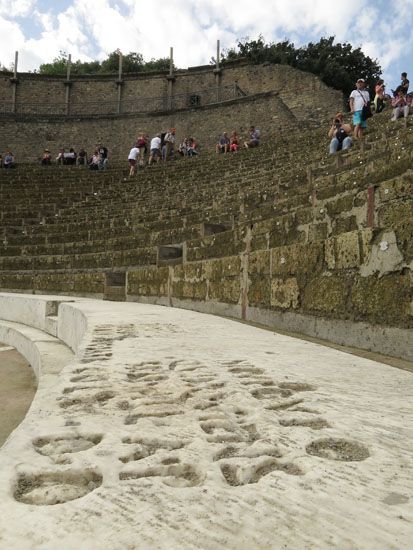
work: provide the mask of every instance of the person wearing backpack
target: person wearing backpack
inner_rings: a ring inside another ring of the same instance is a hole
[[[363,107],[370,107],[370,97],[369,93],[365,88],[366,84],[364,79],[361,78],[357,80],[356,89],[351,92],[350,97],[350,110],[353,115],[354,133],[354,138],[359,139],[363,137],[363,132],[367,127],[367,119],[363,117]]]

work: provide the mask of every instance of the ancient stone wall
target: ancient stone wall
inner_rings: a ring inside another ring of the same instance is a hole
[[[189,135],[195,136],[203,146],[212,147],[221,132],[236,130],[242,134],[251,123],[261,128],[262,135],[277,133],[281,127],[296,124],[298,120],[309,123],[330,117],[342,104],[341,93],[327,88],[316,76],[284,66],[273,65],[263,66],[236,65],[221,70],[220,82],[222,87],[238,85],[248,96],[215,105],[145,114],[104,116],[105,108],[112,113],[116,112],[117,88],[115,77],[73,78],[70,88],[70,104],[80,106],[85,115],[74,117],[65,116],[66,87],[64,78],[48,77],[31,74],[20,75],[16,93],[18,113],[19,105],[24,105],[29,115],[23,116],[1,115],[1,101],[10,102],[12,97],[12,85],[8,77],[0,78],[0,151],[11,148],[20,163],[35,160],[46,146],[55,153],[61,147],[85,148],[89,153],[99,140],[106,143],[111,150],[114,159],[123,160],[140,130],[152,135],[174,125],[178,129],[178,140]],[[167,97],[167,80],[164,74],[152,75],[126,76],[122,88],[122,101],[129,106],[144,102],[146,98]],[[176,72],[172,90],[174,96],[205,90],[212,90],[217,81],[211,66]],[[40,104],[55,105],[62,117],[35,116]]]

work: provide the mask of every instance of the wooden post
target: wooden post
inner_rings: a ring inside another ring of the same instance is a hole
[[[220,40],[217,40],[216,64],[215,66],[214,73],[215,77],[216,93],[216,101],[219,102],[221,98],[221,78],[220,57]]]
[[[119,115],[122,111],[122,90],[123,82],[122,77],[123,61],[123,57],[122,52],[119,52],[118,78],[116,82],[117,86],[117,111]]]
[[[168,110],[172,110],[173,106],[173,84],[175,80],[175,78],[173,68],[173,47],[170,47],[170,60],[169,73],[167,77],[168,84],[167,99],[167,108]]]
[[[15,51],[15,56],[14,67],[13,76],[10,80],[12,84],[12,113],[16,114],[17,106],[17,94],[18,74],[17,69],[18,71],[18,51]]]
[[[69,54],[67,62],[67,72],[65,84],[66,89],[65,96],[66,115],[70,115],[70,90],[72,83],[70,79],[71,69],[71,54]]]

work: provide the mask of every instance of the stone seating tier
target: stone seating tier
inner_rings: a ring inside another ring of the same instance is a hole
[[[412,328],[410,309],[413,219],[412,126],[401,123],[390,124],[386,113],[373,117],[367,141],[355,144],[349,152],[331,156],[326,153],[328,142],[324,129],[301,131],[299,141],[295,134],[276,136],[257,150],[241,151],[236,155],[205,154],[198,158],[144,169],[131,181],[124,166],[113,166],[110,171],[96,173],[69,167],[28,167],[1,175],[0,194],[1,204],[0,287],[4,289],[25,289],[105,296],[109,299],[132,299],[182,305],[205,310],[222,311],[225,303],[229,314],[249,319],[251,315],[275,315],[279,321],[285,313],[320,319],[341,319],[403,329]],[[127,271],[122,283],[111,281],[111,274],[117,271]]]

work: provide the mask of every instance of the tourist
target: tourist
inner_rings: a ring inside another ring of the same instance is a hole
[[[130,151],[128,156],[128,160],[130,168],[129,175],[130,177],[135,175],[136,173],[136,166],[137,160],[140,154],[140,150],[138,146],[137,145],[133,147],[132,147]]]
[[[393,112],[392,116],[391,121],[395,121],[403,114],[404,118],[407,118],[409,114],[410,106],[412,102],[412,98],[409,96],[405,96],[401,88],[398,93],[397,97],[393,98],[392,102]]]
[[[385,90],[384,81],[381,79],[379,79],[376,84],[375,87],[375,99],[374,97],[375,112],[378,113],[382,112],[385,106],[384,99],[385,94]]]
[[[392,90],[394,99],[395,98],[397,98],[399,94],[399,91],[402,91],[403,95],[406,96],[408,92],[409,86],[409,81],[407,78],[407,74],[408,73],[405,72],[401,73],[401,85],[397,86],[396,90]]]
[[[78,154],[76,162],[78,166],[85,166],[87,163],[87,153],[85,149],[83,148],[82,147]]]
[[[187,155],[190,157],[192,157],[198,155],[198,145],[194,138],[190,137],[188,141]]]
[[[3,162],[3,167],[7,169],[14,168],[15,168],[15,161],[13,153],[9,150],[5,154]]]
[[[167,161],[169,160],[173,157],[176,137],[176,130],[175,128],[171,128],[165,135],[164,139],[165,147],[165,155],[164,160]]]
[[[369,93],[365,88],[365,80],[361,78],[357,80],[356,89],[351,92],[350,97],[350,110],[353,115],[354,133],[354,138],[358,139],[362,138],[363,134],[363,130],[367,129],[367,122],[363,115],[363,106],[370,106],[370,97]]]
[[[58,156],[56,158],[56,163],[62,165],[64,164],[64,156],[65,152],[64,148],[61,148],[59,151]]]
[[[145,134],[141,133],[138,138],[136,144],[137,149],[138,147],[139,153],[139,163],[142,167],[144,164],[144,160],[145,154],[147,150],[146,140],[144,135]]]
[[[239,147],[238,137],[236,131],[233,131],[230,138],[230,145],[229,150],[232,152],[237,152]]]
[[[77,155],[73,148],[71,148],[68,150],[70,151],[63,154],[63,164],[68,165],[75,165],[76,163]]]
[[[216,152],[219,153],[227,153],[230,149],[230,140],[228,137],[227,132],[223,132],[222,136],[220,136],[217,144],[216,145]]]
[[[161,138],[160,134],[158,134],[151,140],[150,147],[150,155],[148,161],[148,165],[151,165],[154,158],[157,163],[160,160],[161,156]]]
[[[260,133],[258,129],[257,129],[253,126],[251,126],[249,132],[249,140],[245,142],[244,141],[244,145],[247,149],[259,146],[260,140]]]
[[[189,143],[189,138],[186,137],[183,142],[179,145],[178,149],[178,153],[182,156],[186,156],[188,155]]]
[[[350,148],[352,144],[352,141],[350,135],[352,130],[350,125],[344,123],[344,117],[342,113],[337,113],[334,118],[332,125],[329,130],[328,135],[331,139],[329,150],[330,154],[334,154],[338,151],[342,150],[346,150]]]
[[[99,153],[97,149],[96,149],[93,154],[89,162],[89,166],[90,170],[99,170],[99,166],[101,161],[101,158]]]
[[[99,170],[106,170],[108,166],[108,149],[100,143],[97,148],[97,151],[100,157],[98,167]]]
[[[52,156],[49,150],[48,149],[44,149],[44,152],[41,159],[41,165],[51,165],[52,161]]]

